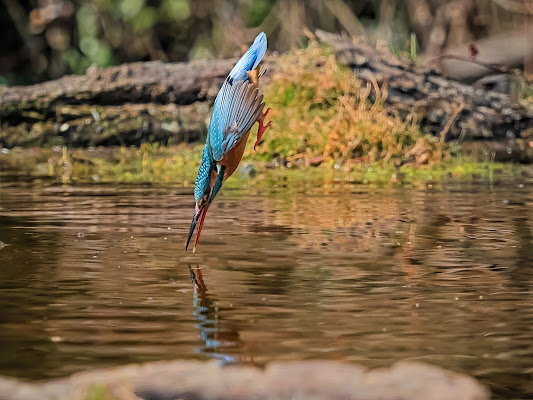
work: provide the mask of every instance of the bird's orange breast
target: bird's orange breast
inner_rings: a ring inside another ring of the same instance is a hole
[[[225,167],[224,180],[225,180],[231,176],[237,168],[242,158],[246,145],[250,132],[249,130],[245,135],[244,134],[237,144],[226,153],[224,155],[222,159],[219,163]],[[259,78],[260,64],[253,70],[247,72],[251,82],[256,89],[259,84]]]
[[[238,143],[225,154],[219,163],[225,167],[224,180],[225,180],[231,176],[237,168],[242,158],[246,145],[250,132],[249,130],[239,141]]]

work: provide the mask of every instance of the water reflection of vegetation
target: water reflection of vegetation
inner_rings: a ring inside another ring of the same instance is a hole
[[[3,314],[1,370],[7,373],[33,379],[64,375],[77,369],[167,358],[202,358],[220,354],[237,359],[252,352],[255,361],[312,358],[340,359],[379,368],[401,358],[414,358],[477,376],[507,399],[528,392],[527,375],[533,359],[531,348],[532,259],[531,180],[463,183],[446,185],[421,183],[406,189],[323,184],[304,180],[294,181],[265,177],[270,186],[228,190],[214,206],[201,254],[183,256],[182,247],[192,206],[190,192],[168,185],[50,185],[2,180],[0,190],[0,240],[11,245],[1,250],[3,289],[0,293]],[[186,263],[208,264],[210,292],[192,294]],[[198,337],[206,320],[205,340]],[[195,354],[199,347],[205,356]]]

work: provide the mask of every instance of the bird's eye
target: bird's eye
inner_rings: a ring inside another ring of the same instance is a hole
[[[209,196],[206,194],[204,194],[200,200],[199,199],[198,206],[201,208],[208,200]]]

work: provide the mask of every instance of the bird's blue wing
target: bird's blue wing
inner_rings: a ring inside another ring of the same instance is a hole
[[[214,160],[220,161],[229,150],[238,143],[241,138],[250,130],[261,114],[264,107],[263,96],[254,85],[246,81],[233,81],[233,84],[228,78],[223,85],[219,94],[220,101],[217,108],[213,113],[212,119],[215,118],[214,127],[213,131],[210,131],[209,140]]]
[[[248,71],[254,70],[260,63],[267,49],[267,37],[262,31],[256,38],[254,42],[233,68],[224,83],[215,100],[209,128],[207,143],[210,147],[213,158],[218,161],[223,157],[224,153],[237,143],[240,138],[248,131],[257,119],[256,112],[261,104],[262,97],[258,91],[255,95],[257,97],[261,96],[258,104],[247,101],[251,99],[251,95],[250,91],[238,92],[237,88],[243,90],[244,86],[240,85],[244,82],[249,83]],[[239,114],[230,107],[241,107]],[[244,113],[244,110],[250,111],[251,106],[254,112]],[[249,125],[248,130],[241,131],[241,129],[245,129]],[[261,70],[260,77],[265,70]],[[261,105],[259,113],[263,108]],[[237,117],[242,118],[237,121]],[[255,117],[255,119],[246,119]]]
[[[258,66],[262,59],[267,49],[267,39],[265,34],[262,31],[256,38],[253,43],[246,52],[237,63],[232,70],[229,75],[231,81],[236,80],[248,80],[247,71],[253,70]]]

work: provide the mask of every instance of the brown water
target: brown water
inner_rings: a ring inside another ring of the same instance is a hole
[[[0,240],[6,244],[0,251],[0,374],[34,380],[61,376],[85,369],[161,359],[220,359],[226,362],[266,363],[272,360],[333,359],[377,367],[405,359],[418,360],[475,376],[490,387],[497,398],[533,398],[533,180],[529,178],[423,185],[412,188],[377,188],[335,183],[325,186],[310,182],[292,186],[281,181],[237,190],[224,189],[207,216],[198,255],[184,254],[183,247],[192,214],[192,190],[175,185],[149,185],[61,184],[4,176],[0,180]],[[189,268],[198,275],[199,266],[208,291],[192,290]]]

